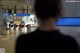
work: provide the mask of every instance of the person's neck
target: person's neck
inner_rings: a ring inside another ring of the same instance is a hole
[[[39,27],[40,30],[45,31],[50,31],[55,30],[55,25],[49,24],[43,23],[45,24],[41,24]]]

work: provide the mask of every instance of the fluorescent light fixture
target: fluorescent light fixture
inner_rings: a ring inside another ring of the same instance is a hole
[[[79,0],[66,0],[66,2],[80,2]]]

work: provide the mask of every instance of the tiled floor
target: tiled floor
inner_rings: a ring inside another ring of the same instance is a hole
[[[16,53],[14,52],[16,39],[18,36],[19,35],[15,32],[12,32],[8,30],[4,30],[3,35],[0,35],[0,48],[5,48],[6,53]]]

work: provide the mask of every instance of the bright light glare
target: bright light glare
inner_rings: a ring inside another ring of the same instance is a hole
[[[13,15],[16,16],[16,14]]]
[[[36,16],[34,15],[30,15],[30,18],[34,18]]]

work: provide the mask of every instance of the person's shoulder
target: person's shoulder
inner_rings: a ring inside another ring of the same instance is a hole
[[[30,33],[18,35],[20,36],[16,39],[19,40],[28,40],[34,37],[35,36],[35,32],[32,32]]]
[[[56,35],[57,33],[57,37],[63,40],[68,40],[66,41],[71,40],[76,39],[70,35],[67,35],[63,33],[58,30],[57,29]]]
[[[61,39],[65,41],[66,43],[69,42],[67,43],[77,42],[75,38],[69,35],[61,34]]]

